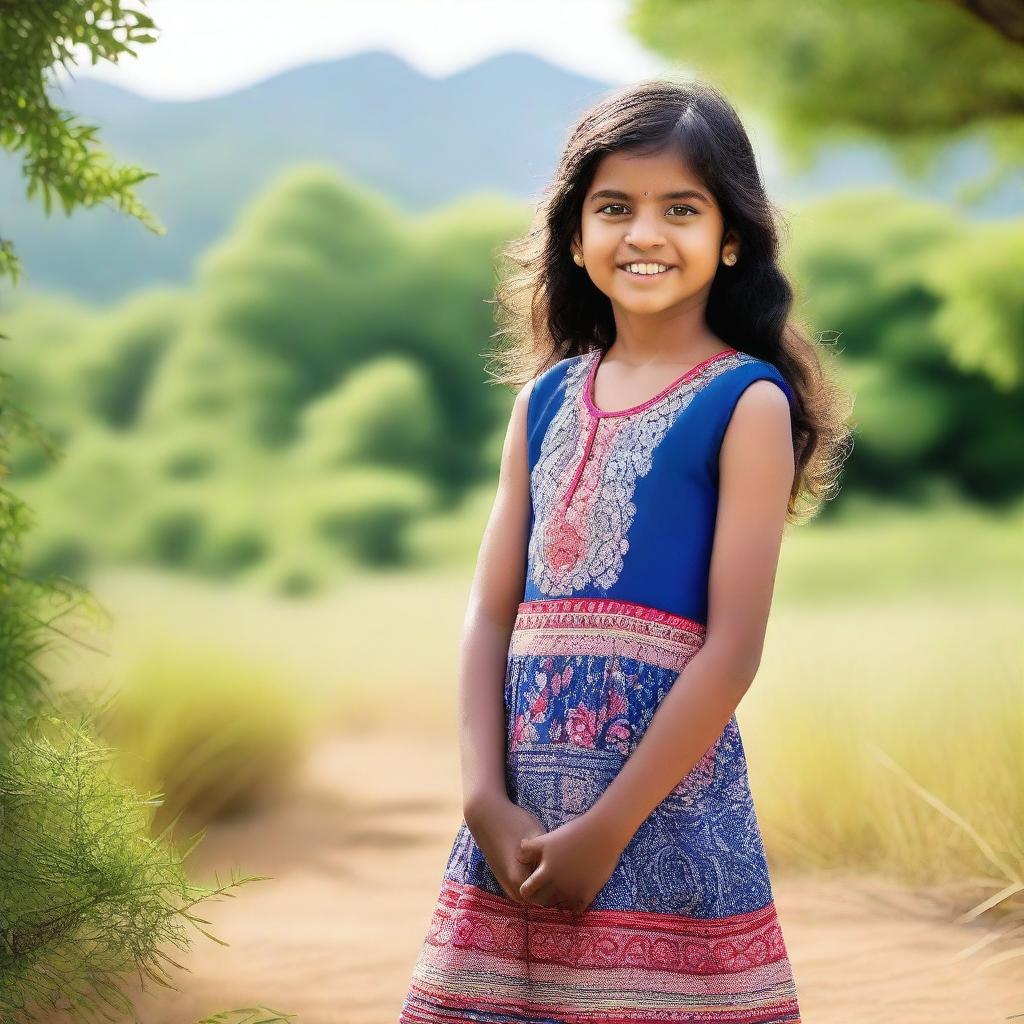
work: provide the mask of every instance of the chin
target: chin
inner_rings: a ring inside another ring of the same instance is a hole
[[[651,296],[644,298],[639,298],[635,295],[625,296],[613,296],[614,303],[627,312],[641,314],[647,314],[660,312],[673,306],[684,300],[686,296],[682,294],[675,294],[668,296]]]

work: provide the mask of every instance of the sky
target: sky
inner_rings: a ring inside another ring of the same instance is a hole
[[[506,51],[527,51],[564,68],[590,76],[612,86],[658,75],[668,67],[662,58],[642,47],[624,25],[632,0],[289,0],[286,5],[277,0],[151,0],[143,6],[158,26],[158,41],[138,47],[138,57],[91,65],[83,59],[73,76],[101,79],[152,99],[191,100],[228,93],[294,67],[371,50],[386,50],[402,58],[425,75],[443,77]],[[781,161],[769,125],[750,111],[741,111],[764,174],[771,177]],[[58,80],[68,76],[58,67]]]
[[[159,27],[158,42],[139,46],[137,59],[123,58],[117,65],[81,63],[73,75],[103,79],[151,98],[195,99],[229,92],[295,66],[370,50],[389,50],[427,75],[443,77],[503,51],[525,50],[561,66],[616,85],[658,74],[664,62],[638,45],[624,26],[629,0],[289,0],[285,5],[278,0],[151,0],[144,7]]]

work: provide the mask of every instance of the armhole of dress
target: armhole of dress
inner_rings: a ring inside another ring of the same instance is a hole
[[[768,380],[775,384],[786,396],[789,404],[791,417],[795,414],[797,406],[793,390],[777,368],[772,365],[757,369],[755,374],[748,377],[728,396],[728,402],[716,443],[713,447],[713,458],[710,468],[717,485],[718,479],[718,470],[721,448],[738,402],[747,389],[754,383],[761,380]]]
[[[535,460],[534,455],[535,447],[539,454],[539,441],[535,446],[534,436],[537,425],[537,419],[547,407],[538,407],[539,398],[538,393],[547,390],[549,378],[565,360],[562,360],[533,377],[529,385],[531,389],[527,401],[525,432],[526,432],[525,445],[529,502],[529,535],[532,535],[535,519],[534,494],[534,472]]]
[[[775,375],[770,375],[765,378],[757,378],[760,379],[769,379],[778,385],[787,397],[790,407],[791,415],[797,411],[797,403],[795,395],[791,385],[777,368],[773,368]]]
[[[535,518],[535,514],[533,490],[533,476],[530,451],[532,431],[534,401],[537,389],[538,375],[527,384],[531,389],[527,399],[524,447],[526,466],[526,482],[528,501],[528,515],[527,538],[532,534]],[[527,557],[527,573],[528,571],[528,555]]]
[[[769,380],[782,390],[786,396],[790,407],[791,416],[796,410],[796,400],[794,392],[791,386],[778,369],[771,363],[757,369],[756,374],[743,381],[735,394],[731,396],[726,423],[726,430],[737,405],[745,390],[754,383],[761,380]]]
[[[528,450],[532,435],[535,418],[535,405],[539,382],[540,382],[544,374],[538,374],[528,383],[531,388],[527,402],[526,423],[525,427],[526,431],[526,445]]]
[[[533,378],[533,386],[528,400],[526,429],[528,447],[532,442],[538,416],[544,415],[548,405],[557,395],[564,381],[566,373],[573,357],[567,357],[552,365]],[[538,397],[538,392],[546,392],[543,407],[537,407]]]
[[[762,377],[755,378],[758,380],[766,379],[771,381],[777,385],[783,392],[786,396],[789,403],[791,416],[796,412],[796,402],[795,395],[790,385],[777,370],[774,374],[770,373]]]
[[[525,445],[528,475],[531,482],[531,517],[532,515],[532,480],[534,464],[533,452],[535,446],[534,435],[542,408],[538,406],[540,398],[538,393],[545,391],[549,376],[559,364],[555,364],[534,376],[529,384],[531,388],[527,401],[525,432]]]
[[[728,427],[740,398],[751,385],[762,380],[767,380],[779,387],[787,398],[792,416],[796,407],[795,397],[791,387],[775,368],[762,370],[742,383],[738,390],[730,398],[730,403],[722,437],[724,442],[725,431]]]

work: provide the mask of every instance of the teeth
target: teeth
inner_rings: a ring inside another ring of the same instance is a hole
[[[627,271],[646,275],[663,272],[670,268],[660,263],[633,263],[626,266]]]

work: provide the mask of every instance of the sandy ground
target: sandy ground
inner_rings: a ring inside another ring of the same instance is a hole
[[[460,818],[457,755],[449,746],[381,734],[356,736],[332,735],[316,746],[298,778],[294,797],[253,817],[214,826],[190,860],[195,876],[230,878],[231,870],[274,877],[236,889],[236,896],[198,909],[217,936],[231,944],[225,948],[197,933],[190,953],[181,958],[190,970],[175,975],[180,994],[150,987],[137,998],[137,1019],[144,1024],[188,1024],[222,1009],[260,1005],[294,1013],[301,1024],[392,1024],[396,1021]],[[879,880],[776,875],[772,882],[799,989],[805,1024],[912,1024],[988,1024],[1024,1014],[1024,975],[1017,960],[979,971],[976,957],[957,960],[957,955],[987,932],[984,926],[957,925],[935,900]]]

